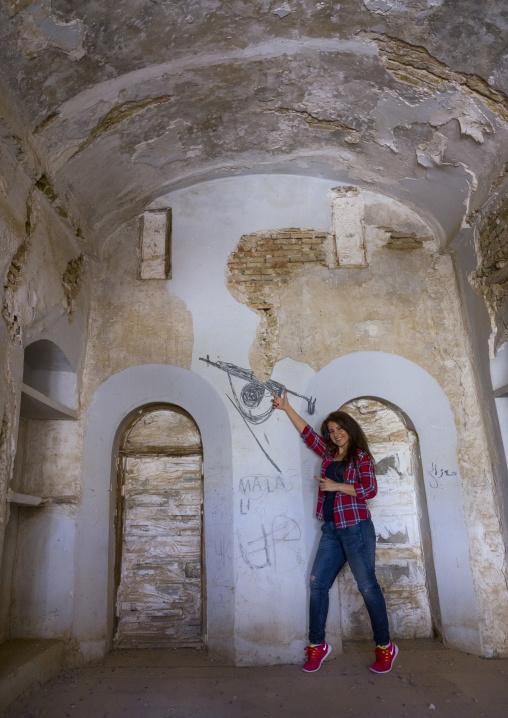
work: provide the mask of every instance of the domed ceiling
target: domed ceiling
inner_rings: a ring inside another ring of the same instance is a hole
[[[2,105],[5,120],[2,131],[40,185],[78,216],[84,235],[98,244],[158,197],[176,188],[216,177],[254,173],[293,173],[322,177],[378,191],[407,203],[433,222],[444,243],[451,238],[503,180],[508,162],[508,5],[502,0],[480,3],[473,0],[347,0],[340,2],[305,0],[185,0],[125,0],[112,3],[101,0],[4,0],[0,12],[0,69]]]

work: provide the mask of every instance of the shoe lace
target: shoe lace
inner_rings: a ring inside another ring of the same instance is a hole
[[[390,651],[390,646],[386,646],[386,647],[377,645],[375,651],[376,655],[376,659],[385,660],[389,657]]]
[[[319,648],[319,646],[315,645],[317,646],[307,646],[305,650],[306,650],[307,656],[310,661],[311,659],[317,655]]]

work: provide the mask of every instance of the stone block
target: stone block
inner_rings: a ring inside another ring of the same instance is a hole
[[[171,273],[170,256],[171,230],[171,209],[145,211],[140,218],[140,269],[139,274],[141,279],[168,279]]]

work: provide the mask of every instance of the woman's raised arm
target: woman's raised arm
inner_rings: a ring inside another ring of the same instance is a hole
[[[300,434],[301,434],[307,425],[307,422],[290,406],[286,391],[282,397],[272,393],[272,403],[275,408],[286,412],[287,415]]]

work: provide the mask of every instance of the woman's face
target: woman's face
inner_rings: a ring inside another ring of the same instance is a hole
[[[346,447],[348,443],[350,438],[348,433],[335,422],[329,422],[327,426],[331,441],[340,449]]]

